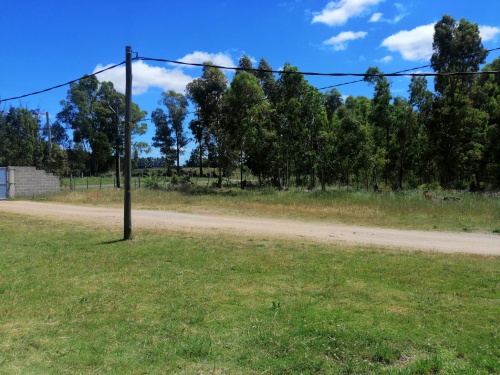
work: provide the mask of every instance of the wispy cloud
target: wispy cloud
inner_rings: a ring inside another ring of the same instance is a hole
[[[397,15],[392,18],[388,18],[384,17],[382,13],[374,13],[370,19],[369,22],[375,23],[378,22],[383,22],[391,24],[395,24],[402,20],[408,13],[404,5],[399,3],[395,3],[394,6],[396,7],[397,11]]]
[[[385,0],[341,0],[337,2],[332,1],[328,3],[324,9],[320,12],[313,13],[314,17],[313,18],[312,23],[324,23],[330,26],[336,26],[345,24],[350,18],[363,15],[373,6]]]
[[[379,22],[380,19],[381,21],[383,14],[381,13],[374,13],[371,17],[369,21],[370,22],[375,22],[373,23]]]
[[[358,39],[363,38],[368,34],[362,31],[358,32],[346,31],[348,32],[342,32],[337,35],[323,42],[323,44],[330,46],[331,45],[335,51],[345,50],[347,48],[348,42],[354,40]]]
[[[405,60],[411,61],[428,60],[431,56],[433,51],[432,48],[432,44],[434,32],[434,23],[431,24],[420,26],[410,30],[404,30],[390,36],[382,41],[382,46],[386,47],[391,51],[396,51],[400,53]]]
[[[376,62],[385,64],[390,62],[393,59],[392,56],[388,55],[380,59],[374,61],[376,61]]]

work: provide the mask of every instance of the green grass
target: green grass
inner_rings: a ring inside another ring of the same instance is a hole
[[[224,235],[204,235],[156,231],[136,231],[136,240],[123,242],[119,230],[0,213],[0,374],[61,374],[65,373],[126,374],[428,374],[492,374],[500,372],[499,306],[500,257],[489,257],[401,252],[362,247],[344,247],[306,242],[290,242]]]
[[[291,218],[314,221],[332,222],[370,226],[439,231],[460,231],[498,233],[500,229],[500,198],[468,193],[452,194],[461,200],[436,202],[424,199],[421,191],[412,191],[401,193],[378,194],[370,192],[337,190],[312,192],[296,191],[281,192],[271,189],[249,190],[227,189],[189,188],[182,191],[174,191],[135,189],[132,196],[133,208],[171,210],[193,213],[208,213],[243,216],[261,216],[277,218]],[[123,192],[111,190],[90,190],[71,193],[67,192],[47,198],[53,201],[115,206],[123,205]]]

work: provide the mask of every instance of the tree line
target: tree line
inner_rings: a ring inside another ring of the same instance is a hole
[[[500,71],[500,58],[484,66],[488,53],[481,41],[478,25],[463,19],[457,21],[445,14],[435,26],[431,67],[439,75],[434,78],[434,91],[429,91],[426,77],[413,76],[409,84],[407,97],[392,96],[390,82],[377,67],[369,67],[363,80],[373,88],[373,98],[348,96],[345,100],[336,88],[323,93],[308,83],[297,67],[287,63],[277,76],[263,57],[255,68],[247,55],[239,60],[238,68],[230,83],[224,72],[209,62],[204,64],[201,76],[188,84],[184,93],[164,92],[150,117],[156,129],[151,145],[158,148],[169,167],[175,166],[180,174],[180,158],[191,137],[197,144],[186,164],[198,167],[200,176],[206,166],[216,167],[219,187],[224,177],[238,172],[243,187],[243,169],[249,170],[262,183],[284,188],[294,185],[312,188],[336,184],[378,189],[385,188],[397,189],[412,188],[425,184],[453,188],[497,188],[500,184],[500,77],[498,73],[477,75],[446,75],[458,72]],[[125,97],[116,91],[110,82],[99,82],[95,76],[89,76],[71,85],[56,122],[51,125],[51,138],[49,143],[45,129],[33,112],[23,108],[11,108],[0,115],[0,165],[25,163],[59,171],[102,173],[112,168],[121,149],[120,125],[123,121]],[[134,103],[132,110],[133,134],[143,134],[146,130],[145,113]],[[140,152],[148,150],[149,144],[134,143],[134,160],[138,164]],[[68,136],[66,129],[71,129],[72,141]],[[194,107],[194,114],[189,117],[189,109]]]

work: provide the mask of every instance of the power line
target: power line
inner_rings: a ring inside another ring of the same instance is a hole
[[[72,80],[63,84],[57,85],[49,88],[23,95],[0,100],[0,103],[12,100],[14,100],[39,94],[46,92],[69,85],[78,81],[86,77],[82,75],[82,77]],[[113,69],[117,67],[125,64],[125,61],[124,61],[120,63],[106,68],[91,74],[87,75],[88,76],[95,76],[105,71]]]
[[[459,72],[445,73],[408,73],[408,72],[419,69],[431,67],[432,65],[426,65],[414,68],[399,71],[392,73],[370,74],[364,73],[330,73],[308,72],[280,70],[270,70],[255,68],[232,67],[210,64],[211,67],[226,70],[242,71],[257,72],[279,74],[296,74],[308,76],[346,77],[348,76],[359,77],[399,77],[403,76],[422,77],[451,76],[479,75],[490,74],[500,74],[500,71]],[[23,98],[47,92],[77,82],[85,77],[81,77],[65,83],[42,90],[18,96],[5,99],[0,99],[0,103]],[[208,65],[205,63],[191,63],[167,59],[157,58],[140,57],[137,55],[133,60],[162,62],[187,66],[203,67]],[[122,65],[126,63],[124,60],[123,62],[116,64],[86,76],[94,76]],[[316,90],[321,90],[365,81],[362,79],[324,87]],[[488,53],[493,51],[500,50],[500,46],[486,51]],[[467,58],[474,56],[474,54],[466,57]]]
[[[352,81],[338,84],[317,89],[319,90],[323,90],[331,88],[338,87],[346,85],[355,83],[364,82],[364,80],[354,80],[356,81]],[[432,67],[432,64],[422,66],[408,69],[399,71],[393,73],[402,73],[420,69]],[[489,52],[500,50],[500,46],[496,48],[491,49],[484,51],[487,53],[491,53]],[[479,53],[475,53],[465,57],[466,59],[474,56],[478,54]],[[455,60],[461,59],[457,57]]]
[[[202,67],[207,66],[224,70],[246,71],[253,72],[258,72],[282,74],[294,74],[308,76],[317,76],[340,77],[350,76],[359,77],[388,77],[411,76],[454,76],[471,75],[494,74],[500,73],[499,71],[477,72],[462,72],[440,73],[405,73],[408,71],[418,69],[420,68],[409,69],[404,71],[392,73],[371,74],[363,73],[325,73],[300,71],[274,70],[270,70],[254,68],[230,67],[211,64],[209,65],[205,63],[190,63],[179,61],[156,58],[138,57],[137,60],[146,61],[164,62],[169,63],[190,66]]]

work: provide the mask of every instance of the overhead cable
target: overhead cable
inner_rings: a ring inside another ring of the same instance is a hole
[[[406,71],[393,73],[367,74],[369,73],[330,73],[308,72],[288,70],[270,70],[254,68],[231,67],[204,63],[191,63],[179,61],[155,58],[139,57],[135,60],[162,62],[190,66],[202,67],[207,66],[219,69],[226,70],[257,72],[284,74],[294,74],[308,76],[318,76],[341,77],[349,76],[360,77],[388,77],[411,76],[454,76],[471,75],[494,74],[500,73],[499,71],[477,72],[462,72],[440,73],[406,73]]]
[[[408,73],[408,72],[419,69],[431,67],[431,65],[426,65],[414,68],[399,71],[392,73],[371,74],[363,73],[329,73],[307,72],[288,70],[270,70],[255,68],[232,67],[210,64],[210,66],[218,69],[240,71],[258,72],[278,74],[296,74],[308,76],[348,77],[346,76],[361,77],[399,77],[403,76],[420,77],[453,76],[478,75],[491,74],[499,74],[500,71],[459,72],[445,73]],[[167,59],[139,57],[136,51],[136,57],[132,61],[138,60],[143,61],[151,61],[168,63],[180,65],[200,67],[208,66],[207,63],[192,63]],[[0,99],[0,103],[23,98],[47,92],[76,82],[86,77],[84,76],[65,83],[42,90],[18,96],[5,99]],[[125,61],[114,65],[93,73],[85,76],[94,76],[122,65],[126,63]],[[316,89],[321,90],[364,81],[362,79]],[[486,51],[488,53],[496,50],[500,50],[500,46]],[[465,57],[468,58],[475,55]]]
[[[6,99],[0,99],[0,103],[12,100],[18,99],[35,95],[46,92],[51,91],[55,89],[69,85],[78,81],[84,78],[85,78],[85,76],[79,78],[78,78],[62,84],[54,86],[49,88],[34,92],[15,97],[8,98]],[[87,77],[92,76],[94,76],[106,71],[117,67],[125,64],[125,61],[122,62],[93,73],[88,75],[86,75]]]
[[[356,81],[351,81],[343,83],[333,85],[320,88],[317,90],[323,90],[342,86],[355,83],[364,82],[364,80],[354,80]],[[393,73],[402,73],[411,71],[421,69],[432,67],[432,64],[422,66],[408,69],[395,72]],[[484,51],[488,53],[493,51],[500,50],[500,46],[496,48],[491,49]],[[465,59],[471,58],[472,57],[478,54],[479,53],[475,53],[465,57]],[[452,60],[457,60],[461,58],[458,57]]]

